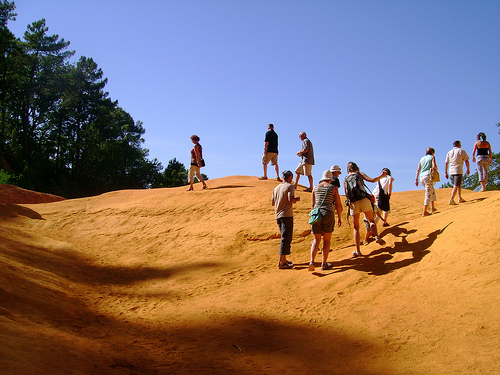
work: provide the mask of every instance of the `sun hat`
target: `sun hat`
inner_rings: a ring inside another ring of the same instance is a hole
[[[332,172],[329,170],[325,170],[323,173],[322,180],[321,178],[320,182],[323,181],[331,181],[333,179],[332,176]]]
[[[341,170],[341,168],[337,165],[333,165],[330,169],[330,170],[333,174],[333,172],[338,172],[342,173]]]

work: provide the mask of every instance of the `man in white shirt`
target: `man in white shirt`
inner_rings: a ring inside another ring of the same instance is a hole
[[[445,177],[446,179],[450,175],[451,180],[454,185],[451,197],[449,203],[450,205],[454,205],[458,204],[454,201],[455,194],[456,195],[458,191],[459,203],[465,202],[461,195],[461,189],[463,170],[463,162],[465,162],[467,169],[467,175],[471,174],[470,173],[469,157],[465,151],[461,149],[461,142],[456,140],[453,144],[454,148],[448,152],[446,157],[445,164]],[[448,174],[448,165],[449,167],[449,175]]]

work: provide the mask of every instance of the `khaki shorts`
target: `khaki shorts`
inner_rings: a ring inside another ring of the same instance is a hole
[[[297,167],[295,171],[296,173],[301,175],[312,176],[312,164],[304,164],[300,163]]]
[[[270,161],[272,166],[277,165],[278,159],[278,155],[279,154],[275,153],[268,152],[268,153],[263,155],[262,160],[262,164],[266,164],[267,165]]]
[[[373,209],[370,201],[367,197],[362,199],[354,202],[350,202],[349,204],[350,210],[350,215],[354,215],[366,212],[373,211]]]

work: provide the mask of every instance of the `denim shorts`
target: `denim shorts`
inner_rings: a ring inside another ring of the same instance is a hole
[[[462,184],[462,174],[454,174],[456,175],[451,175],[450,178],[454,186],[461,186]]]

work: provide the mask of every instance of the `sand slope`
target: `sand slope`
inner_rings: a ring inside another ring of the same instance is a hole
[[[0,374],[316,374],[499,374],[500,344],[499,295],[500,192],[464,192],[465,203],[454,207],[446,205],[451,190],[437,189],[439,212],[423,219],[420,215],[424,191],[394,192],[388,228],[379,228],[387,244],[382,246],[372,243],[362,248],[367,257],[351,259],[353,249],[352,232],[346,222],[333,235],[332,271],[307,271],[311,238],[306,216],[310,209],[310,193],[297,192],[304,199],[296,205],[294,238],[291,258],[297,266],[292,270],[277,270],[279,235],[269,198],[277,181],[260,181],[255,177],[236,176],[208,181],[210,190],[186,192],[186,188],[117,191],[94,197],[39,204],[0,204]]]

